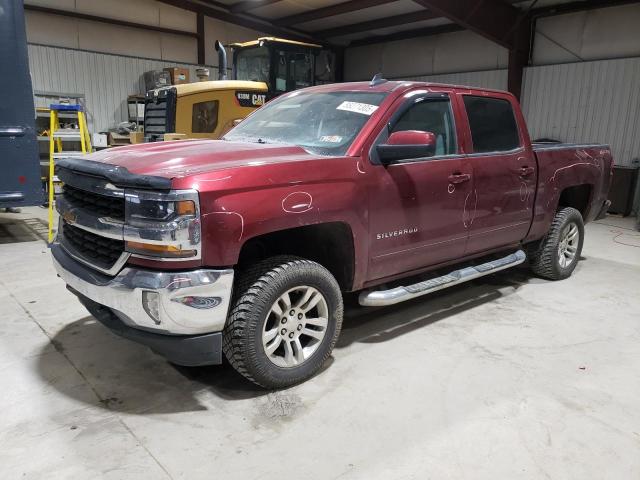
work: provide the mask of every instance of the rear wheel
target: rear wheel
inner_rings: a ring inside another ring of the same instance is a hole
[[[322,366],[331,353],[341,329],[343,307],[341,293],[337,282],[328,270],[313,261],[281,256],[269,259],[241,272],[237,283],[235,300],[223,334],[223,349],[226,357],[236,370],[251,381],[266,388],[281,388],[298,383],[314,375]]]
[[[529,259],[532,270],[539,276],[553,280],[564,279],[571,275],[576,266],[581,254],[584,238],[584,225],[582,217],[579,211],[569,206],[558,211],[555,216],[548,233],[542,240],[529,248]]]

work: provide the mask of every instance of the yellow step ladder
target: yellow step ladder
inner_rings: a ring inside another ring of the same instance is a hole
[[[81,104],[50,104],[50,124],[49,141],[50,145],[49,152],[48,213],[49,220],[48,231],[48,242],[51,243],[54,238],[54,210],[55,192],[56,185],[60,185],[59,179],[55,175],[55,160],[59,158],[64,158],[80,156],[84,155],[92,151],[84,110]],[[70,113],[77,114],[77,128],[61,128],[59,113],[69,114]],[[81,145],[81,151],[63,151],[64,142],[77,142],[79,141]]]

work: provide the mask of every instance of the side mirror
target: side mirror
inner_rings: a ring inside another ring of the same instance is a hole
[[[394,161],[415,158],[423,158],[435,155],[436,145],[436,138],[435,133],[415,130],[392,132],[385,144],[377,145],[376,149],[380,160],[384,165]]]

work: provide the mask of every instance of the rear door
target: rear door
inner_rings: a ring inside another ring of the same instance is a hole
[[[469,230],[469,237],[465,254],[472,254],[519,242],[526,236],[531,223],[537,176],[536,161],[524,130],[523,119],[517,117],[512,96],[497,93],[493,96],[465,94],[460,94],[459,99],[468,119],[464,126],[468,129],[469,153],[468,158],[472,169],[473,179],[473,188],[464,206],[465,222]]]
[[[399,104],[394,115],[378,136],[370,152],[373,177],[370,193],[370,250],[369,281],[417,269],[458,258],[464,252],[467,236],[467,230],[462,218],[464,202],[470,193],[472,184],[469,164],[459,148],[456,126],[459,114],[453,107],[449,93],[427,93],[409,92]],[[437,138],[435,154],[431,157],[415,158],[396,161],[388,165],[382,165],[376,161],[375,146],[384,142],[393,131],[414,130],[432,132]]]
[[[4,73],[0,77],[0,90],[3,94],[0,103],[0,208],[41,204],[43,200],[43,192],[40,171],[39,156],[35,128],[35,114],[31,81],[28,65],[27,47],[25,30],[23,2],[0,1],[0,67]]]

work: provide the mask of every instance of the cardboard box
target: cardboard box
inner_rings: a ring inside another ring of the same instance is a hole
[[[93,147],[96,148],[104,148],[108,147],[108,139],[106,134],[98,133],[92,133],[91,138],[91,142]]]
[[[140,131],[135,131],[137,132],[130,132],[129,136],[131,145],[132,144],[144,143],[144,133]]]
[[[127,145],[131,144],[129,135],[123,135],[116,132],[109,132],[109,145],[112,146],[118,146]]]
[[[147,91],[162,87],[171,85],[171,76],[169,72],[162,70],[151,70],[153,71],[148,71],[143,74],[145,89]]]
[[[169,73],[171,80],[171,84],[173,85],[189,83],[190,82],[189,73],[190,75],[189,69],[185,68],[174,67],[172,68],[165,68],[164,71]]]

